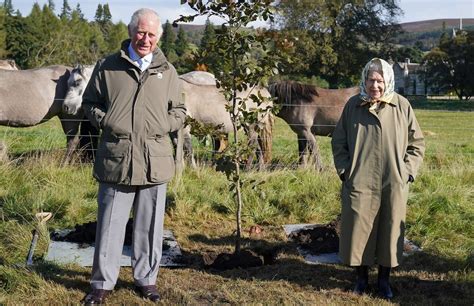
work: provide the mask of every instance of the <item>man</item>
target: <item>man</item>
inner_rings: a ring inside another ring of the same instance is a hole
[[[143,297],[155,302],[160,299],[156,286],[156,282],[162,251],[163,222],[165,207],[167,182],[171,179],[174,173],[174,165],[171,141],[168,134],[179,129],[183,125],[186,111],[181,97],[178,76],[174,68],[167,60],[157,45],[162,32],[162,26],[158,15],[151,9],[140,9],[134,13],[128,26],[130,39],[123,42],[120,51],[101,60],[97,63],[83,97],[83,108],[91,123],[102,130],[93,173],[99,183],[97,224],[95,250],[91,281],[92,290],[82,301],[87,305],[102,304],[113,289],[118,277],[126,225],[133,206],[133,236],[131,260],[136,291]]]

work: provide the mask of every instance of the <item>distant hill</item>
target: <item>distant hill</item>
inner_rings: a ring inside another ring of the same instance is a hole
[[[452,35],[453,29],[458,30],[460,25],[460,19],[435,19],[433,20],[429,20],[405,23],[400,24],[402,28],[405,32],[399,35],[395,39],[395,43],[399,45],[412,46],[417,42],[421,42],[423,51],[428,51],[438,45],[441,36],[443,32]],[[466,19],[462,19],[462,25],[464,30],[474,30],[474,18],[470,18]],[[443,23],[445,27],[443,31]]]
[[[435,19],[433,20],[429,20],[419,21],[415,22],[401,23],[402,29],[407,32],[430,32],[435,30],[439,30],[443,28],[443,23],[445,23],[446,29],[452,29],[454,28],[459,29],[460,23],[460,19]],[[466,19],[462,19],[463,27],[467,27],[474,26],[474,18],[470,18]]]
[[[195,25],[182,23],[177,25],[179,26],[173,29],[177,32],[180,26],[181,27],[182,27],[184,31],[185,31],[190,42],[196,45],[199,45],[205,28],[205,25]]]
[[[460,19],[453,19],[437,19],[403,23],[400,24],[404,32],[395,38],[395,42],[400,45],[412,46],[419,40],[423,45],[423,50],[428,51],[435,46],[437,46],[440,37],[443,32],[443,22],[445,25],[445,31],[451,36],[453,29],[459,29]],[[205,26],[206,25],[195,25],[182,23],[184,24],[179,24],[186,32],[190,41],[196,45],[199,45]],[[463,29],[470,30],[474,30],[474,18],[467,18],[462,20]],[[178,31],[178,28],[173,28],[177,31]]]

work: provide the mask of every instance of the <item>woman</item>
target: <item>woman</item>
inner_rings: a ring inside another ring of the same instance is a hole
[[[399,265],[403,251],[404,234],[408,188],[408,184],[414,181],[423,158],[425,148],[423,135],[408,100],[394,92],[394,75],[392,67],[383,59],[373,58],[364,68],[360,85],[361,93],[349,99],[334,132],[332,139],[332,147],[336,171],[343,182],[341,195],[342,201],[340,249],[339,256],[344,264],[356,267],[357,277],[354,293],[363,294],[368,284],[368,267],[376,263],[379,265],[378,278],[379,293],[386,299],[391,299],[393,295],[389,282],[390,269]]]

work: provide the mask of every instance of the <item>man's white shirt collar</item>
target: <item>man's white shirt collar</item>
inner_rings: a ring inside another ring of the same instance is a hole
[[[130,58],[141,70],[142,71],[146,70],[151,63],[153,56],[152,52],[141,58],[139,56],[132,47],[130,42],[128,48]]]

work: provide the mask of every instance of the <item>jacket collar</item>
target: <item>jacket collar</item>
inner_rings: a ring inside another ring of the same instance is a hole
[[[380,100],[380,103],[385,103],[391,106],[396,106],[398,103],[398,96],[395,92],[392,97],[389,101]],[[374,102],[371,101],[363,98],[359,95],[359,100],[357,104],[360,107],[367,105],[369,106],[369,107],[373,105]]]
[[[165,56],[159,47],[157,47],[153,52],[153,57],[148,69],[151,72],[160,72],[170,69],[169,64]],[[129,53],[128,46],[130,45],[131,39],[128,39],[123,41],[121,45],[120,56],[129,62],[135,67],[134,61]]]

